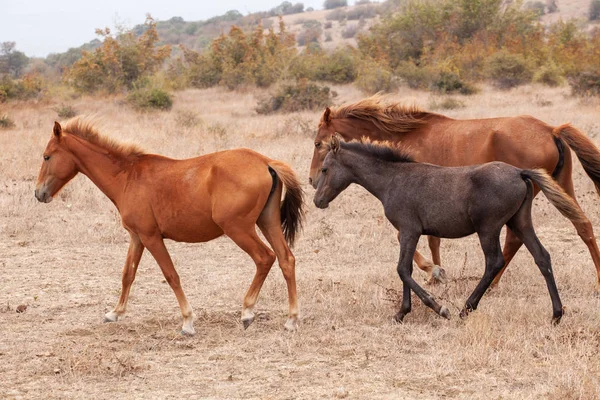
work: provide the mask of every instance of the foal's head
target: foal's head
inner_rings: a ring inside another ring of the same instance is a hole
[[[57,122],[54,123],[53,134],[43,154],[43,159],[36,186],[35,193],[35,197],[41,202],[49,203],[57,192],[76,175],[78,171],[75,162],[71,153],[63,147],[64,138],[61,125]]]
[[[339,158],[340,148],[340,140],[338,136],[334,135],[328,145],[329,151],[327,152],[320,170],[317,188],[314,198],[314,204],[319,208],[327,208],[330,202],[335,199],[338,195],[350,185],[352,176],[350,171],[342,166]]]

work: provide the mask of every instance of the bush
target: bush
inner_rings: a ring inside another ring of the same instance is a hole
[[[7,129],[12,128],[16,126],[13,120],[7,115],[0,115],[0,128],[5,129]]]
[[[360,27],[356,24],[352,24],[347,26],[342,30],[342,37],[346,39],[352,38],[356,36],[356,35],[360,29]]]
[[[562,71],[553,63],[548,64],[550,65],[545,65],[535,72],[533,76],[533,82],[543,84],[548,86],[553,87],[559,86],[564,83],[564,79],[562,75]]]
[[[364,5],[360,6],[357,6],[346,11],[346,17],[348,20],[352,20],[367,19],[375,17],[377,14],[377,7],[370,5]]]
[[[541,16],[545,14],[546,5],[541,1],[531,1],[524,4],[525,9],[531,10],[537,17]]]
[[[328,10],[331,9],[348,6],[348,4],[347,0],[325,0],[323,4],[324,9]]]
[[[57,113],[58,117],[62,119],[69,119],[74,117],[79,114],[78,113],[71,105],[61,105],[54,109]]]
[[[356,82],[357,87],[363,92],[368,95],[371,95],[380,92],[390,92],[396,89],[397,86],[391,71],[372,60],[366,60],[361,64]]]
[[[255,111],[260,114],[270,114],[276,112],[294,112],[304,110],[319,110],[331,105],[336,94],[330,91],[329,87],[316,85],[305,81],[302,81],[294,85],[283,85],[278,92],[270,98],[259,100]]]
[[[150,85],[141,85],[138,87],[134,85],[134,89],[129,94],[127,98],[130,103],[136,108],[140,110],[151,110],[153,109],[169,111],[172,107],[173,101],[169,93],[162,89],[157,87],[153,87]]]
[[[492,55],[488,61],[487,66],[487,71],[488,75],[492,80],[496,86],[502,89],[508,89],[530,82],[533,75],[532,69],[530,65],[523,55],[511,53],[505,51],[501,51]]]
[[[399,77],[412,89],[428,89],[435,79],[435,73],[430,68],[417,66],[411,61],[400,62],[394,73]]]
[[[573,95],[580,96],[596,96],[600,94],[600,71],[585,71],[574,76],[569,78],[569,83],[571,87]]]
[[[323,64],[315,77],[319,80],[327,81],[340,84],[353,82],[356,78],[357,74],[357,62],[355,57],[350,48],[338,48],[325,59],[323,60]]]
[[[600,19],[600,0],[592,0],[589,7],[588,17],[590,21],[596,21],[596,20]]]
[[[429,103],[429,108],[432,110],[451,110],[465,108],[465,103],[457,99],[451,97],[447,97],[439,101],[433,98]]]
[[[466,82],[462,81],[458,75],[455,72],[441,71],[438,76],[432,83],[431,88],[436,91],[442,93],[458,93],[468,95],[476,93],[477,89],[472,85]]]
[[[346,11],[343,9],[335,9],[327,14],[326,16],[326,20],[330,21],[334,20],[337,21],[341,21],[345,19],[346,19]]]

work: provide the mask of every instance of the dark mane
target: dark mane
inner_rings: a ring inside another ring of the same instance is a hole
[[[422,110],[415,105],[403,105],[399,103],[385,103],[383,96],[377,94],[370,97],[351,104],[346,105],[331,109],[330,119],[353,118],[369,122],[376,126],[380,130],[388,134],[393,134],[406,133],[411,131],[426,123],[429,118],[439,115]],[[320,125],[324,123],[324,114],[321,119]]]
[[[386,142],[381,143],[375,142],[369,142],[364,140],[360,141],[345,142],[341,141],[340,145],[342,149],[351,151],[376,158],[387,162],[400,163],[413,163],[415,161],[409,153],[404,150]]]
[[[64,132],[78,137],[82,139],[106,149],[107,150],[112,153],[123,157],[138,156],[146,154],[137,144],[121,143],[116,140],[100,134],[90,119],[76,117],[66,122],[63,127]]]

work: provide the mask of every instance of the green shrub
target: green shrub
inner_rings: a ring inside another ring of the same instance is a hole
[[[441,71],[438,76],[432,83],[431,88],[436,91],[442,93],[458,93],[468,95],[476,93],[477,89],[472,85],[460,79],[460,77],[455,72]]]
[[[533,78],[533,82],[543,84],[548,86],[553,87],[559,86],[564,83],[564,79],[562,75],[562,71],[553,63],[543,66],[534,73]]]
[[[412,89],[425,89],[429,88],[436,77],[434,72],[430,68],[417,66],[412,61],[405,61],[400,63],[394,72],[399,77]]]
[[[322,64],[319,68],[315,77],[318,80],[326,81],[340,84],[353,82],[356,78],[358,69],[356,59],[350,48],[338,48],[326,58],[322,60]]]
[[[600,95],[600,72],[596,71],[588,70],[573,76],[569,78],[569,84],[571,88],[573,95],[578,96],[595,96]]]
[[[294,85],[283,85],[278,92],[269,98],[260,100],[259,101],[255,110],[260,114],[269,114],[277,112],[294,112],[304,110],[320,110],[332,104],[335,93],[330,91],[329,87],[316,85],[305,81],[302,81]]]
[[[451,110],[465,108],[466,104],[462,101],[451,97],[446,97],[441,100],[434,99],[430,100],[429,105],[430,110]]]
[[[391,71],[372,60],[366,60],[361,64],[356,82],[357,87],[364,93],[369,95],[381,92],[390,92],[396,89],[397,86]]]
[[[57,113],[58,117],[62,119],[67,119],[75,117],[78,113],[75,109],[75,108],[70,105],[60,105],[54,109]]]
[[[348,4],[347,0],[325,0],[323,4],[324,9],[332,9],[342,7],[346,7]]]
[[[173,101],[169,93],[162,89],[157,87],[153,87],[150,85],[141,85],[138,87],[134,85],[134,87],[130,92],[127,98],[130,103],[136,108],[140,110],[151,110],[153,109],[169,111],[172,107]]]
[[[532,69],[528,61],[520,54],[514,54],[503,50],[492,55],[488,61],[487,66],[487,71],[488,75],[496,86],[502,89],[508,89],[530,82],[533,75]]]

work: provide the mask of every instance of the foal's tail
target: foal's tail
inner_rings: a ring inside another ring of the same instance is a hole
[[[271,160],[268,164],[276,173],[279,179],[283,182],[286,192],[281,205],[281,225],[286,240],[290,246],[293,246],[297,233],[301,230],[304,216],[304,211],[303,207],[304,201],[304,193],[298,180],[293,170],[286,164],[276,160]]]
[[[597,191],[600,195],[600,151],[588,137],[577,129],[568,124],[564,124],[553,129],[553,135],[565,141],[570,148],[574,151],[581,163],[585,171],[592,180],[593,181]]]
[[[539,186],[547,198],[559,211],[563,215],[574,223],[578,222],[582,222],[587,219],[580,208],[574,200],[557,184],[545,170],[541,169],[534,169],[532,170],[522,170],[521,175],[523,179],[527,179],[532,181]]]

